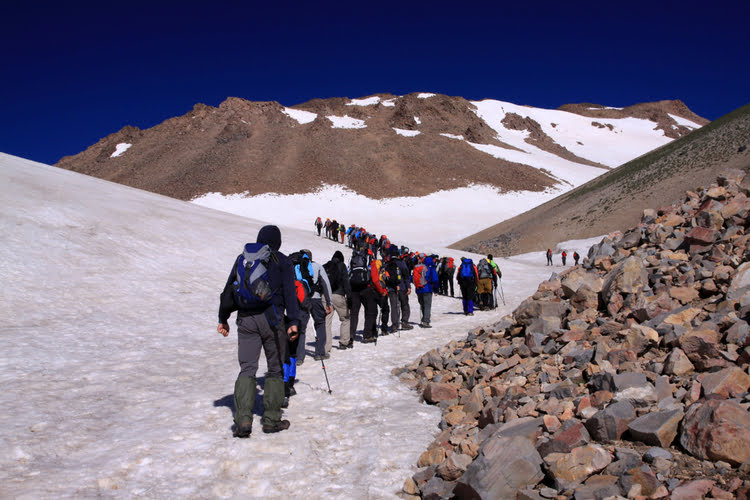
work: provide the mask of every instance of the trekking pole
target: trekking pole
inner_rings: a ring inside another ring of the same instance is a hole
[[[329,394],[333,394],[332,393],[330,385],[328,378],[326,369],[325,364],[323,359],[321,359],[322,366],[324,373],[328,389]]]
[[[505,299],[504,296],[504,290],[503,292],[502,283],[500,279],[499,282],[503,304],[506,305]]]

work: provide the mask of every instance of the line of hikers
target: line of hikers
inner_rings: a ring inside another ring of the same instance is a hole
[[[307,327],[312,316],[315,333],[314,359],[323,362],[330,357],[333,336],[332,323],[334,311],[340,320],[338,350],[353,349],[360,309],[364,309],[364,326],[361,343],[376,343],[378,337],[412,329],[409,300],[413,283],[420,307],[420,327],[431,328],[432,297],[434,293],[453,294],[453,277],[454,273],[461,290],[464,314],[473,315],[476,294],[481,310],[497,306],[496,290],[502,274],[490,255],[475,265],[471,259],[462,258],[457,270],[452,259],[412,252],[408,248],[391,245],[384,236],[372,249],[372,239],[359,227],[352,237],[353,251],[347,267],[342,251],[335,251],[331,259],[322,265],[315,261],[310,250],[304,249],[286,256],[280,252],[281,234],[277,226],[264,226],[259,232],[255,243],[247,243],[235,261],[220,297],[218,332],[225,337],[229,334],[228,318],[237,310],[239,372],[234,391],[235,413],[234,437],[247,437],[251,434],[258,364],[261,348],[265,352],[268,368],[264,389],[263,432],[278,432],[289,428],[289,421],[281,419],[281,410],[295,393],[296,368],[304,363]]]
[[[551,266],[553,265],[552,257],[553,255],[551,249],[547,249],[546,253],[546,257],[547,261],[546,265]],[[567,259],[567,253],[564,249],[560,254],[561,258],[562,264],[565,267]],[[574,264],[577,266],[579,262],[580,256],[575,250],[573,254]]]

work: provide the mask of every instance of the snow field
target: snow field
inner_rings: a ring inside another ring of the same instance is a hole
[[[263,222],[213,210],[14,157],[0,154],[0,187],[6,208],[0,215],[0,228],[6,236],[0,246],[0,310],[3,353],[0,357],[0,452],[0,480],[5,498],[144,497],[282,498],[294,495],[318,498],[396,498],[406,478],[416,470],[416,461],[438,431],[439,409],[420,403],[416,394],[390,375],[391,370],[509,312],[555,269],[545,268],[542,252],[499,261],[507,305],[494,312],[463,317],[459,300],[435,296],[431,330],[417,328],[367,345],[356,342],[354,350],[334,351],[326,364],[333,393],[328,395],[321,366],[310,357],[298,370],[297,392],[284,416],[293,423],[290,431],[264,436],[257,415],[251,439],[241,440],[231,438],[231,396],[237,371],[235,324],[228,339],[215,332],[218,297],[233,261],[246,240],[253,241]],[[307,247],[321,264],[343,246],[312,235],[312,213],[307,231],[290,227],[283,212],[269,219],[281,226],[284,253]],[[406,212],[397,218],[386,211],[372,229],[387,232],[397,226],[419,227]],[[411,294],[412,322],[420,320],[415,296]],[[461,253],[437,248],[430,250],[459,258]],[[313,342],[313,323],[308,326],[308,342]],[[337,338],[339,322],[334,316],[333,333]],[[263,356],[258,376],[264,377]]]

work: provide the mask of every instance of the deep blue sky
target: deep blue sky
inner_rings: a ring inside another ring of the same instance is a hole
[[[750,1],[546,2],[429,2],[327,2],[243,1],[57,2],[5,0],[0,9],[0,151],[47,163],[78,152],[126,125],[148,128],[174,116],[185,114],[198,102],[216,106],[230,95],[253,100],[274,100],[290,107],[313,98],[360,97],[375,93],[435,92],[475,99],[492,98],[551,109],[570,102],[590,102],[618,106],[663,99],[681,99],[698,114],[712,120],[749,102]]]

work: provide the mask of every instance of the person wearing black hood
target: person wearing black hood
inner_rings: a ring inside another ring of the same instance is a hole
[[[331,294],[333,310],[335,310],[341,323],[340,326],[339,349],[353,348],[353,339],[350,339],[350,319],[351,289],[347,269],[342,252],[337,250],[333,255],[331,260],[324,265],[331,286],[332,294]],[[330,343],[332,338],[332,329],[333,311],[326,315],[325,323],[326,329],[326,339]],[[327,352],[330,352],[330,344],[327,347]]]
[[[294,273],[291,261],[279,251],[281,244],[281,234],[278,226],[268,225],[259,231],[255,244],[247,243],[242,254],[236,259],[220,297],[217,331],[226,338],[230,330],[228,322],[231,313],[237,311],[239,373],[235,383],[234,397],[235,411],[234,437],[247,438],[251,433],[256,390],[256,375],[261,348],[265,353],[268,371],[265,379],[263,403],[265,411],[262,420],[264,433],[284,431],[290,427],[290,421],[281,419],[281,406],[284,400],[283,363],[288,338],[297,337],[300,314],[295,290]],[[270,291],[268,300],[249,303],[240,298],[237,290],[244,272],[238,272],[239,262],[251,264],[259,262],[258,268],[253,268],[251,278],[261,267],[267,271],[251,284],[255,287],[258,282],[265,281],[260,286]]]

